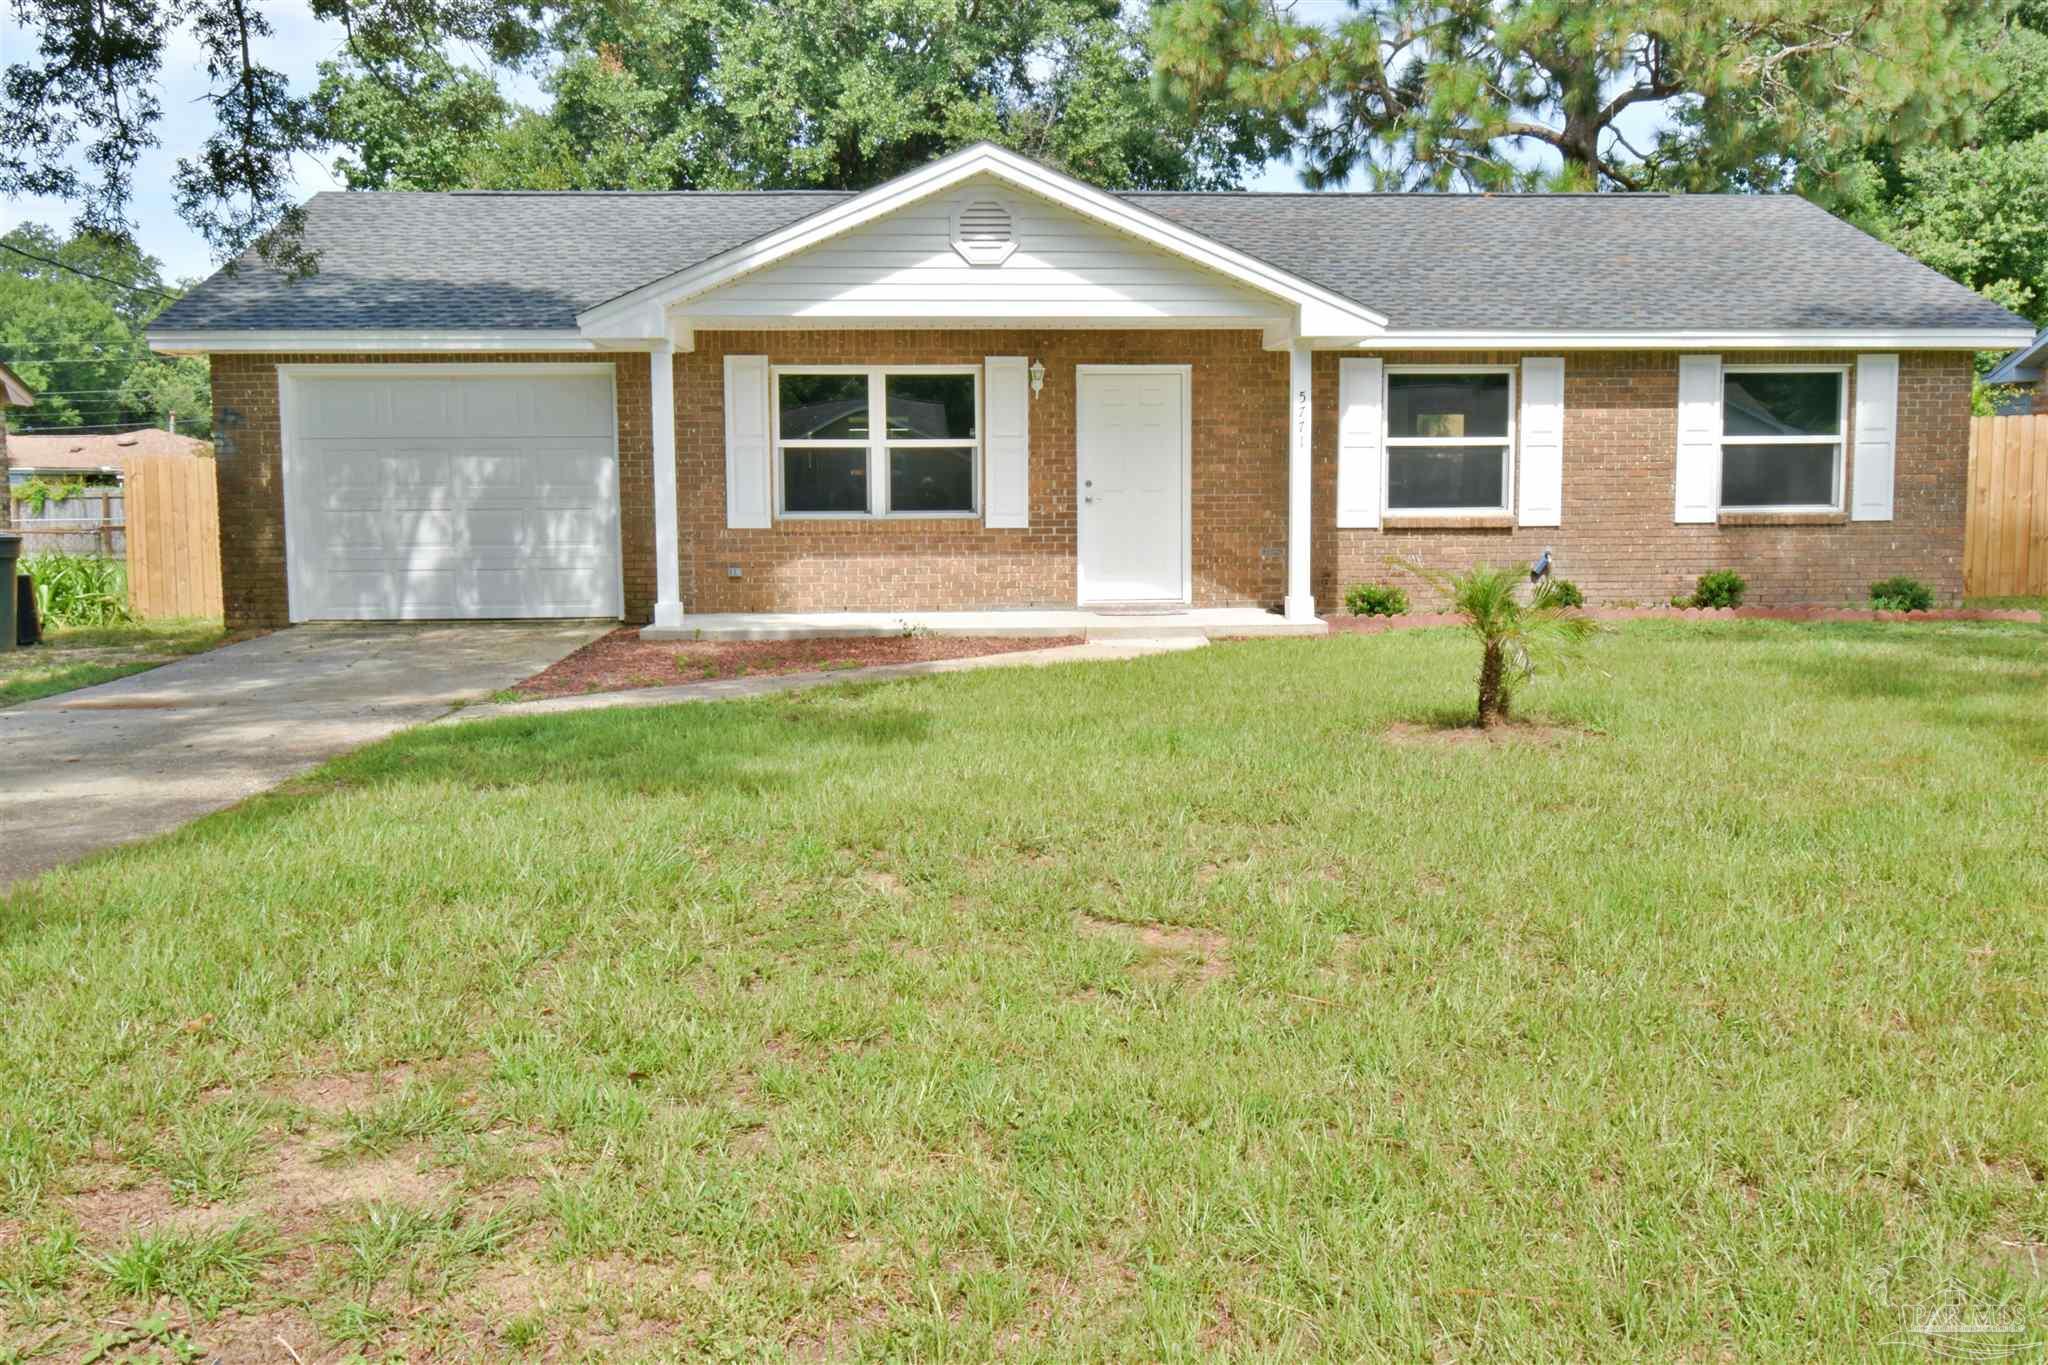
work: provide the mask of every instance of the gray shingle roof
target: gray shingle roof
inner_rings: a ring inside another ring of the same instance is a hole
[[[1605,331],[2014,328],[2027,323],[1796,196],[1134,193],[1130,202],[1388,316],[1394,330],[1544,329]],[[328,193],[308,204],[307,243],[322,254],[319,274],[294,283],[250,260],[234,275],[216,274],[168,309],[155,325],[170,330],[570,329],[576,313],[852,197],[844,192],[660,193]]]

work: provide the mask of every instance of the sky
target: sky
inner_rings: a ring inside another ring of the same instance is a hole
[[[218,265],[204,241],[177,218],[170,187],[178,156],[194,154],[211,130],[211,111],[205,100],[209,87],[204,54],[188,33],[180,29],[171,38],[165,55],[160,146],[145,154],[137,169],[132,213],[141,247],[161,261],[165,278],[173,281],[203,278]],[[308,89],[315,83],[318,64],[339,55],[344,45],[339,25],[318,22],[299,0],[264,7],[276,31],[258,45],[259,58],[287,77],[295,88]],[[0,198],[0,233],[27,221],[67,229],[75,216],[74,208],[60,201],[36,197]],[[302,154],[294,162],[294,186],[300,200],[322,190],[343,188],[328,158]],[[0,19],[0,66],[33,56],[33,39],[9,10]],[[1294,167],[1284,160],[1268,164],[1245,188],[1262,191],[1287,191],[1301,188]],[[524,103],[540,103],[540,91],[530,86],[508,91]],[[1340,11],[1341,0],[1300,0],[1310,13],[1315,6]]]

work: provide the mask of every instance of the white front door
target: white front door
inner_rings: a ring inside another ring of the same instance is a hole
[[[1132,602],[1187,603],[1190,599],[1189,542],[1189,370],[1183,366],[1134,367],[1082,366],[1077,379],[1077,456],[1080,503],[1077,520],[1079,602],[1085,604]]]

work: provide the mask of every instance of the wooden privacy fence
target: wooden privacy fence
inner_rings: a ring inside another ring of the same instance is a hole
[[[222,615],[223,608],[215,463],[212,459],[170,455],[130,455],[124,460],[127,560],[131,609],[144,618]]]
[[[2048,413],[2025,416],[1977,417],[1971,423],[1964,567],[1967,596],[2023,596],[2048,594]]]

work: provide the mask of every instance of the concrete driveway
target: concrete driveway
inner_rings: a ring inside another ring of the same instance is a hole
[[[399,625],[309,624],[197,655],[122,680],[0,710],[0,886],[109,846],[157,834],[274,786],[329,758],[519,682],[614,627],[602,621]]]

